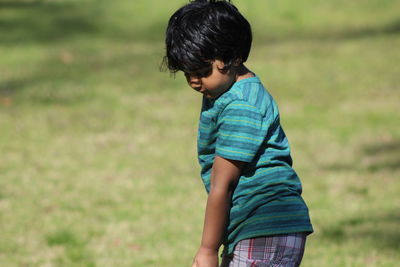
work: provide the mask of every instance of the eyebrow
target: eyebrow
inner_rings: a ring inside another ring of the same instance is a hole
[[[204,76],[210,74],[212,71],[212,64],[211,66],[199,69],[192,71],[182,71],[186,74],[184,75],[191,75]]]

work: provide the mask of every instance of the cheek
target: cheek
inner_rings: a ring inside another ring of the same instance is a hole
[[[220,86],[221,85],[217,82],[213,81],[209,81],[206,85],[207,89],[212,91],[214,90],[218,90],[218,89]]]
[[[225,89],[227,81],[222,77],[216,77],[218,78],[207,79],[207,80],[203,82],[204,86],[209,90],[213,91],[217,90],[221,90]]]
[[[215,84],[215,88],[219,91],[226,91],[229,87],[231,85],[231,81],[227,77],[223,77],[225,78],[221,79],[216,83]]]

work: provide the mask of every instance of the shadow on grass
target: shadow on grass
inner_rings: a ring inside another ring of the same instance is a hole
[[[382,169],[393,170],[400,170],[400,140],[394,140],[389,142],[383,142],[369,145],[364,148],[364,154],[366,157],[365,163],[366,167],[369,171],[377,171]]]
[[[381,214],[377,213],[373,214],[372,213],[367,216],[350,218],[322,228],[321,235],[322,238],[330,242],[343,243],[356,241],[363,244],[367,244],[379,250],[392,250],[396,251],[400,249],[400,229],[398,226],[400,222],[400,215],[396,210],[389,214]]]
[[[336,35],[337,36],[333,35],[334,38],[343,39],[362,38],[371,36],[375,35],[388,34],[386,35],[399,34],[400,32],[400,19],[391,22],[387,24],[382,27],[377,26],[375,27],[368,27],[360,29],[356,29],[340,32]]]
[[[0,106],[10,106],[14,103],[20,103],[24,102],[47,105],[70,105],[90,101],[96,93],[97,87],[106,85],[126,91],[141,90],[152,90],[158,86],[140,87],[137,77],[141,77],[158,71],[161,53],[151,48],[147,47],[139,52],[121,45],[117,45],[105,55],[100,55],[107,46],[102,46],[91,49],[80,49],[76,46],[63,46],[50,49],[46,55],[37,62],[29,62],[26,67],[27,71],[15,72],[0,78]],[[158,78],[154,78],[150,83],[158,83]]]
[[[15,2],[9,1],[7,2],[0,2],[0,11],[2,15],[0,17],[0,42],[3,44],[22,44],[28,42],[49,42],[57,40],[63,40],[80,35],[91,34],[99,31],[99,26],[96,19],[98,12],[96,5],[90,5],[86,3],[72,4],[74,3],[52,3],[39,1],[29,2]]]
[[[8,45],[34,43],[44,44],[70,40],[70,39],[80,37],[90,41],[90,38],[97,36],[115,41],[162,41],[167,21],[161,19],[142,24],[145,26],[130,25],[131,22],[130,17],[126,17],[126,23],[122,25],[117,24],[108,18],[118,16],[118,14],[109,14],[110,11],[108,7],[111,4],[106,1],[75,2],[52,2],[36,1],[22,2],[4,1],[0,3],[0,43],[4,45]],[[135,14],[135,10],[132,10],[131,16],[142,16],[145,20],[145,14]]]
[[[365,26],[356,28],[348,27],[329,29],[320,29],[312,31],[307,31],[307,29],[303,32],[289,32],[282,34],[278,34],[268,33],[263,36],[256,36],[256,42],[278,43],[282,43],[296,41],[330,42],[338,42],[346,40],[352,40],[375,37],[385,35],[396,35],[400,34],[400,19],[398,19],[384,25]]]
[[[82,77],[89,72],[94,72],[94,68],[91,66],[91,62],[66,63],[61,60],[57,54],[39,63],[37,68],[31,73],[29,72],[19,77],[12,77],[4,78],[0,80],[0,102],[4,102],[9,105],[11,105],[15,97],[18,97],[21,93],[24,94],[25,89],[30,88],[33,93],[30,93],[29,102],[35,102],[43,104],[66,104],[77,103],[82,101],[88,99],[84,91],[78,89],[79,84],[83,81]],[[71,84],[75,84],[73,90],[71,90]]]
[[[26,90],[31,90],[28,93],[30,103],[44,104],[69,104],[90,100],[96,85],[105,81],[109,83],[112,81],[114,85],[132,82],[132,76],[139,75],[142,70],[136,71],[138,62],[142,62],[145,56],[118,52],[110,58],[97,57],[96,54],[81,52],[81,53],[63,49],[54,51],[47,58],[36,64],[38,67],[31,72],[27,72],[23,76],[15,77],[11,76],[5,79],[0,79],[0,107],[4,101],[6,104],[16,98],[22,97],[26,100]],[[126,78],[121,79],[119,78],[126,76]]]
[[[395,171],[400,170],[400,140],[395,140],[385,141],[377,140],[376,143],[364,145],[356,154],[355,152],[354,160],[346,162],[338,162],[330,164],[324,167],[326,170],[335,171],[352,171],[350,170],[359,171],[369,172],[388,171]]]

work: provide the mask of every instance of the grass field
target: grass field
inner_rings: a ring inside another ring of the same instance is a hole
[[[196,154],[197,121],[201,96],[188,89],[181,74],[174,78],[158,70],[164,52],[163,35],[169,15],[185,1],[178,0],[162,1],[129,0],[107,1],[49,1],[0,1],[0,267],[23,266],[189,266],[200,241],[206,195],[200,180]],[[295,167],[303,182],[303,195],[309,206],[315,231],[309,238],[302,266],[397,266],[400,261],[400,67],[400,0],[321,0],[279,1],[235,0],[237,5],[253,25],[255,42],[247,65],[260,76],[278,103],[284,127],[291,144]]]

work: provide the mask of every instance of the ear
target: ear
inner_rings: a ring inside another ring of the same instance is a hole
[[[221,70],[224,68],[225,64],[222,60],[216,60],[214,61],[215,63],[217,68]]]

